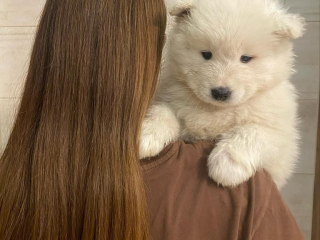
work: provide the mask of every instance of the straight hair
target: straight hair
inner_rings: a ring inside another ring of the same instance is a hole
[[[166,22],[166,10],[162,0],[47,0],[37,32],[21,102],[11,134],[0,160],[0,240],[12,239],[16,240],[57,239],[139,240],[150,239],[148,213],[138,153],[140,132],[142,122],[156,86],[159,72]]]

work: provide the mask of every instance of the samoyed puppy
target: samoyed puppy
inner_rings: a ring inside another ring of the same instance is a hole
[[[271,0],[186,0],[173,3],[169,8],[169,12],[174,18],[174,22],[169,31],[164,53],[163,65],[160,80],[154,100],[149,109],[143,124],[140,145],[140,158],[155,156],[169,143],[178,139],[190,141],[205,140],[217,140],[216,146],[208,157],[208,172],[210,177],[222,186],[235,186],[249,179],[259,169],[264,169],[270,173],[279,188],[284,184],[293,171],[298,154],[297,107],[297,98],[296,91],[289,79],[293,72],[294,55],[291,40],[303,36],[305,20],[298,15],[287,13],[278,2]]]

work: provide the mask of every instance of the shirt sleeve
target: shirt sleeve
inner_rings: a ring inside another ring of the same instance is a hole
[[[261,220],[257,224],[254,231],[252,236],[252,240],[283,240],[287,239],[294,240],[303,240],[304,237],[295,220],[291,212],[286,204],[283,199],[280,193],[275,184],[272,184],[271,188],[271,192],[268,205]]]

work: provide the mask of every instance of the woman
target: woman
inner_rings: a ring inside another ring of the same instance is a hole
[[[16,120],[9,141],[0,161],[0,239],[149,239],[148,223],[146,203],[137,150],[141,123],[154,90],[157,80],[164,37],[166,13],[164,3],[158,0],[48,0],[45,6],[36,37],[24,91]]]
[[[221,189],[207,177],[205,162],[206,156],[213,147],[210,143],[189,144],[177,142],[167,146],[158,157],[140,162],[138,156],[140,128],[155,87],[159,70],[165,27],[165,9],[161,0],[47,0],[36,38],[21,104],[9,141],[0,161],[0,240],[42,239],[127,240],[162,239],[182,240],[225,239],[266,239],[274,236],[265,231],[268,227],[277,233],[275,239],[300,239],[301,234],[270,177],[261,171],[253,179],[236,189]],[[252,214],[257,212],[265,214]]]

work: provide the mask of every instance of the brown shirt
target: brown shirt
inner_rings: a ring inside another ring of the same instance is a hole
[[[256,240],[301,240],[303,236],[296,222],[268,173],[260,170],[248,181],[235,188],[225,188],[217,186],[208,176],[206,164],[207,158],[213,147],[213,143],[201,142],[190,144],[179,141],[166,147],[158,157],[144,161],[142,166],[146,188],[147,200],[150,212],[151,232],[153,240],[235,240],[240,239],[247,240],[251,239]]]

